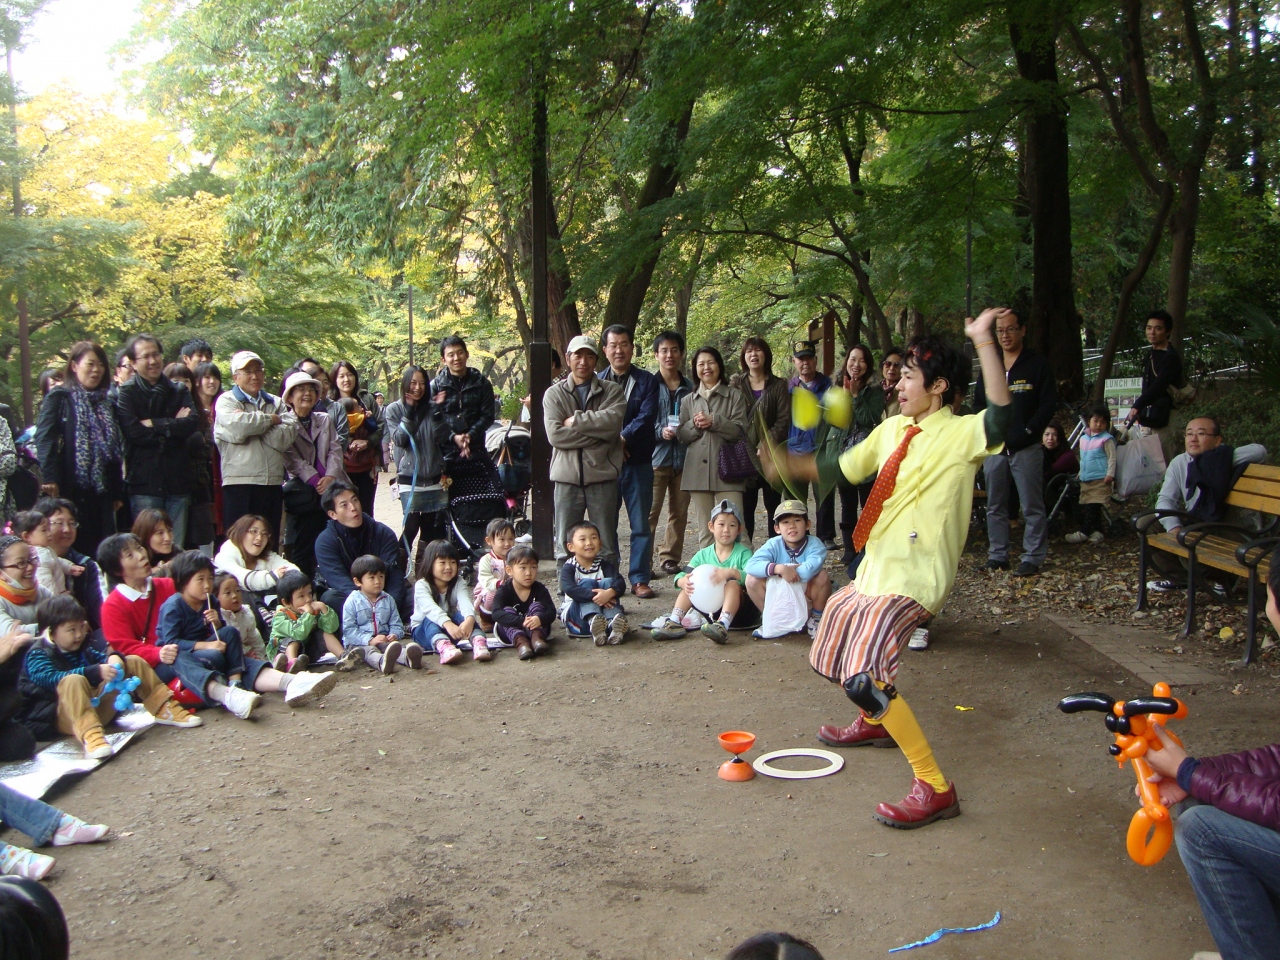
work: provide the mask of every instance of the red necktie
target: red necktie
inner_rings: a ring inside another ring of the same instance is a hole
[[[875,524],[878,520],[884,503],[894,491],[899,467],[906,454],[908,445],[915,435],[921,432],[921,428],[914,424],[907,427],[904,438],[883,465],[880,470],[871,492],[858,520],[853,536],[854,552],[860,552],[864,547]]]

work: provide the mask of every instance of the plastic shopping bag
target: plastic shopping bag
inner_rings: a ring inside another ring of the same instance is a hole
[[[767,578],[765,604],[760,631],[762,638],[773,638],[804,630],[808,618],[808,606],[803,582],[790,583],[777,576]]]
[[[1155,435],[1139,436],[1131,430],[1129,441],[1116,449],[1115,493],[1122,498],[1137,494],[1142,495],[1161,482],[1165,471],[1165,464],[1159,437]]]

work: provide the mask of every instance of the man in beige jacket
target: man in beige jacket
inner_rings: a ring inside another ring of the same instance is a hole
[[[619,555],[617,540],[618,480],[624,460],[624,444],[621,435],[627,401],[623,389],[616,383],[601,380],[594,375],[599,354],[595,341],[583,335],[572,339],[565,350],[569,375],[551,386],[543,396],[544,424],[553,450],[550,477],[554,481],[555,549],[557,562],[567,557],[565,542],[572,526],[586,517],[599,528],[602,547],[600,557],[618,563]]]

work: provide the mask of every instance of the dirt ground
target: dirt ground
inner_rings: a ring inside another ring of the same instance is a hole
[[[719,781],[717,732],[734,728],[755,732],[758,752],[816,743],[818,724],[855,715],[841,691],[809,670],[806,637],[764,643],[736,633],[725,647],[696,636],[660,645],[637,632],[625,646],[601,649],[561,637],[552,656],[523,663],[506,651],[494,661],[384,678],[361,667],[319,705],[290,712],[276,696],[248,723],[208,710],[201,730],[150,729],[104,768],[61,791],[54,801],[83,818],[111,823],[117,836],[103,845],[63,849],[49,885],[67,910],[76,956],[103,960],[191,956],[310,957],[719,958],[746,935],[784,929],[812,940],[829,959],[875,957],[944,926],[971,926],[1003,914],[995,929],[946,939],[914,955],[953,958],[1094,958],[1119,948],[1134,956],[1184,957],[1213,946],[1175,852],[1156,868],[1139,868],[1126,857],[1123,836],[1134,807],[1132,775],[1109,759],[1101,717],[1060,715],[1054,705],[1066,693],[1099,688],[1121,696],[1144,688],[1137,679],[1047,621],[1010,614],[1021,586],[973,573],[971,552],[950,606],[934,625],[932,649],[907,656],[898,680],[962,798],[964,816],[917,831],[890,830],[870,818],[877,801],[899,799],[910,785],[910,770],[897,750],[847,750],[844,771],[816,781]],[[1192,714],[1180,724],[1192,751],[1214,754],[1274,740],[1279,711],[1271,698],[1239,688],[1217,657],[1223,683],[1184,692]],[[658,600],[628,603],[634,625],[670,608],[671,588],[662,580]]]

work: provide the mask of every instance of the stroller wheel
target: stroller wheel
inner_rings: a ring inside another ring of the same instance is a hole
[[[522,536],[529,533],[531,529],[531,524],[528,518],[524,517],[518,517],[513,520],[516,536]]]

